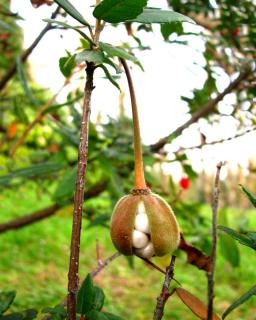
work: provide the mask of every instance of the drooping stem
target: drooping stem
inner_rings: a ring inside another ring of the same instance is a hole
[[[213,310],[214,288],[214,276],[216,259],[217,237],[217,217],[219,198],[219,188],[220,172],[222,167],[224,163],[220,162],[217,166],[217,171],[215,179],[213,196],[212,207],[212,245],[210,259],[210,269],[207,274],[208,282],[208,301],[207,320],[212,320],[213,318]]]
[[[79,265],[80,237],[82,221],[82,216],[84,197],[85,174],[87,165],[88,155],[88,142],[89,126],[90,112],[91,96],[93,89],[93,77],[95,66],[91,63],[87,63],[86,73],[87,77],[85,87],[85,93],[81,123],[80,136],[80,142],[78,156],[78,162],[76,182],[74,201],[73,224],[72,228],[71,247],[68,280],[67,315],[67,320],[76,320],[76,295],[79,288],[79,279],[78,275]]]
[[[125,71],[128,83],[130,94],[131,103],[132,109],[133,122],[134,140],[134,144],[135,166],[135,189],[145,189],[147,188],[144,175],[144,173],[142,151],[140,132],[139,120],[135,92],[129,68],[125,60],[124,59],[120,59]]]

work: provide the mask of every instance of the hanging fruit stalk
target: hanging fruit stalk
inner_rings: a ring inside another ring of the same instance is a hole
[[[134,142],[135,168],[135,179],[134,188],[129,195],[124,196],[119,200],[114,209],[111,220],[111,236],[113,243],[118,250],[125,255],[136,255],[148,259],[154,256],[162,256],[172,252],[177,249],[180,239],[180,233],[178,224],[175,216],[171,208],[166,201],[156,194],[153,194],[146,184],[144,174],[139,122],[135,92],[130,72],[125,60],[121,59],[120,60],[125,70],[129,87],[131,101],[133,120]]]

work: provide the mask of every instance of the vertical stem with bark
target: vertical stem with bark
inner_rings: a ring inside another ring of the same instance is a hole
[[[84,197],[85,174],[87,165],[88,155],[88,139],[89,129],[90,111],[91,97],[93,89],[93,77],[95,66],[91,63],[87,63],[86,73],[87,77],[85,87],[85,93],[81,123],[80,136],[80,142],[78,156],[78,162],[76,182],[74,201],[73,224],[72,229],[71,246],[70,261],[69,265],[68,282],[67,313],[68,311],[67,320],[76,320],[76,296],[79,286],[79,280],[78,273],[79,265],[80,237],[82,221],[82,216]]]
[[[208,301],[207,320],[212,320],[213,316],[213,309],[214,287],[214,276],[216,259],[217,237],[217,215],[219,199],[219,188],[220,172],[223,165],[222,161],[217,166],[217,170],[215,179],[213,196],[212,207],[212,244],[210,260],[210,269],[207,274],[208,282]]]
[[[138,113],[135,92],[129,68],[125,60],[124,59],[120,59],[125,71],[128,83],[130,94],[131,103],[132,109],[133,120],[134,142],[135,167],[135,188],[138,189],[143,189],[147,188],[144,175],[143,161],[142,154],[142,150],[140,134],[140,130]]]

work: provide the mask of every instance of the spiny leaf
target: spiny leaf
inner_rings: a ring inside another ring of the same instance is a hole
[[[246,188],[244,186],[240,185],[242,190],[247,196],[250,201],[255,208],[256,206],[256,195],[252,193]]]
[[[246,246],[250,247],[255,250],[256,250],[256,241],[247,236],[248,235],[241,234],[238,232],[228,227],[219,225],[221,226],[218,226],[218,229],[223,231],[233,238],[238,241],[242,244]]]
[[[132,22],[149,23],[147,24],[156,23],[163,23],[182,22],[187,22],[195,24],[195,22],[190,18],[186,16],[176,12],[169,10],[161,10],[153,8],[145,8],[142,13],[135,18],[129,21]]]
[[[75,7],[67,0],[53,0],[62,8],[71,16],[82,24],[87,26],[91,26],[90,25],[83,17]]]
[[[225,311],[222,316],[222,319],[225,319],[228,314],[230,313],[239,306],[244,303],[250,298],[254,295],[256,295],[256,286],[254,286],[244,294],[230,305]]]
[[[94,17],[101,19],[107,22],[114,23],[122,22],[131,19],[136,18],[143,10],[147,3],[147,0],[104,0],[98,5],[97,5],[93,12]]]
[[[207,319],[207,306],[202,301],[186,290],[182,288],[178,287],[180,288],[176,288],[175,290],[177,294],[182,301],[198,318],[203,320]],[[213,314],[212,320],[220,320],[219,316],[218,316],[215,314]]]

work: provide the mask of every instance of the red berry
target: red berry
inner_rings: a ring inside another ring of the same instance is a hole
[[[190,181],[188,177],[182,177],[179,182],[180,187],[183,189],[188,189],[190,184]]]

